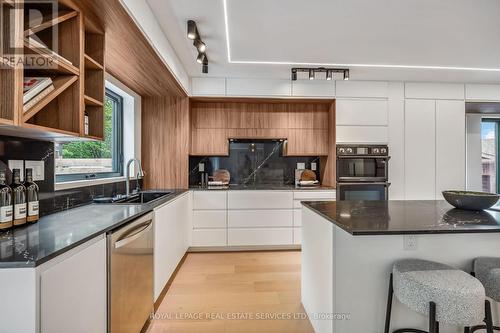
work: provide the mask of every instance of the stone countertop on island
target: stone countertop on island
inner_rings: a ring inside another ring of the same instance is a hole
[[[303,205],[320,215],[340,228],[353,235],[388,235],[466,233],[483,233],[500,232],[500,211],[493,209],[482,211],[469,211],[456,209],[445,201],[428,200],[430,201],[356,201],[320,202],[303,202]]]

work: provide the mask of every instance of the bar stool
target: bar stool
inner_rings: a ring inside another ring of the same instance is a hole
[[[390,278],[385,327],[385,333],[389,333],[392,308],[392,301],[394,293],[400,302],[415,311],[429,317],[429,332],[411,328],[398,329],[392,333],[439,333],[439,322],[465,327],[471,326],[485,320],[484,311],[485,291],[480,281],[465,272],[441,263],[417,259],[406,259],[395,262]],[[493,333],[491,321],[486,323],[489,328],[488,333]]]
[[[473,263],[475,277],[482,283],[485,289],[486,296],[492,299],[496,302],[500,302],[500,258],[492,257],[481,257],[475,259]],[[489,300],[485,300],[485,315],[488,320],[492,320],[491,304],[490,304]],[[479,325],[464,329],[466,333],[472,333],[481,329],[486,329],[486,325]],[[500,331],[500,327],[493,326],[494,330]]]

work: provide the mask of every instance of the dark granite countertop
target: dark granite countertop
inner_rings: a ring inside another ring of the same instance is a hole
[[[258,185],[230,185],[227,187],[210,187],[206,188],[198,187],[190,187],[190,190],[199,191],[230,191],[235,190],[239,191],[244,190],[265,190],[288,191],[330,191],[335,190],[335,188],[326,186],[308,187],[296,187],[293,185],[271,184],[260,184]]]
[[[303,202],[304,205],[342,229],[353,235],[389,235],[422,234],[477,233],[500,232],[500,211],[493,209],[482,211],[469,211],[456,209],[444,201],[434,201],[349,201],[327,202]]]
[[[108,232],[147,213],[185,193],[185,190],[175,191],[170,195],[148,204],[91,204],[42,217],[38,223],[18,228],[4,232],[0,232],[0,268],[12,268],[35,267],[73,248],[97,236]]]

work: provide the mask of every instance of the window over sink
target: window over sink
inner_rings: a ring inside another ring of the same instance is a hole
[[[55,168],[56,182],[59,183],[73,181],[117,177],[123,176],[123,161],[124,157],[123,150],[123,98],[118,94],[106,88],[105,104],[104,107],[104,141],[76,141],[65,143],[60,143],[55,145]]]

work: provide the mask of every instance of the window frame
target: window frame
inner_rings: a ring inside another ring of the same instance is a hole
[[[494,192],[499,193],[500,191],[500,171],[498,167],[499,166],[500,156],[500,118],[495,118],[485,117],[481,119],[481,123],[485,123],[487,122],[494,123],[495,125],[495,149],[496,147],[495,165],[496,191]]]
[[[123,132],[124,120],[123,97],[106,87],[105,94],[105,99],[109,97],[116,106],[113,117],[113,135],[115,144],[113,146],[113,156],[118,157],[113,159],[113,172],[88,173],[71,174],[59,175],[55,175],[56,184],[65,183],[75,181],[90,180],[123,177],[124,173],[124,167],[123,165],[124,161]]]

